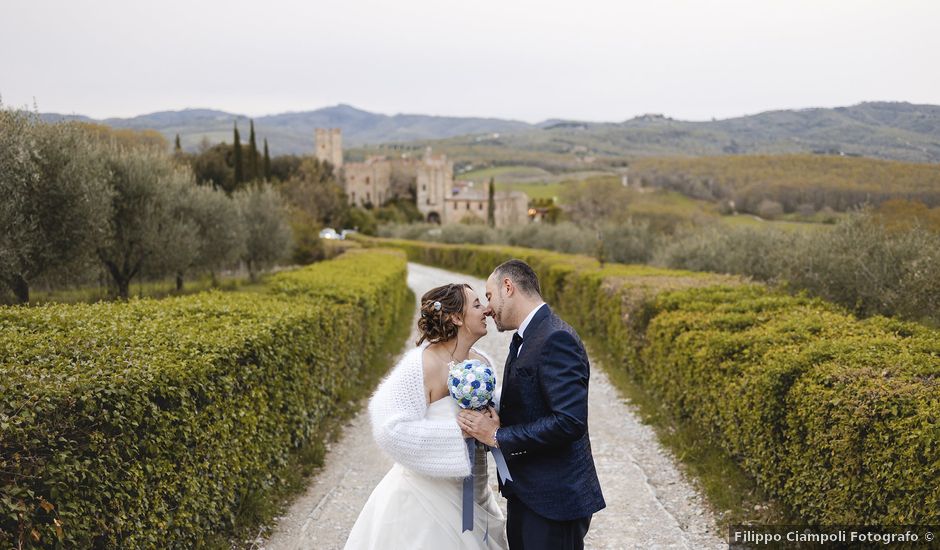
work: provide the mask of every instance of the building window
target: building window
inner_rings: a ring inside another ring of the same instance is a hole
[[[370,177],[366,177],[365,183],[368,185],[369,183],[370,185]]]
[[[469,200],[466,204],[466,210],[470,210],[470,203]]]
[[[482,202],[478,204],[478,210],[483,210],[483,204]]]
[[[453,209],[456,210],[458,209],[458,204],[459,203],[455,202],[453,204]]]
[[[426,191],[426,185],[424,184],[422,184],[422,191]]]

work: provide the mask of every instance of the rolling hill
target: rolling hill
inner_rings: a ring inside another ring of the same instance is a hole
[[[254,119],[259,139],[267,138],[273,154],[312,152],[315,127],[341,127],[344,134],[344,145],[351,148],[384,143],[427,144],[473,157],[479,152],[499,150],[511,158],[516,150],[520,159],[538,155],[635,157],[639,156],[810,153],[846,155],[921,162],[940,162],[940,106],[892,102],[868,102],[848,107],[769,111],[754,115],[711,121],[680,121],[661,115],[645,115],[621,122],[586,122],[553,119],[537,124],[502,119],[446,117],[409,114],[383,115],[343,105],[311,111],[284,113]],[[153,129],[162,132],[171,142],[178,133],[186,150],[195,150],[203,138],[213,142],[230,141],[233,121],[237,120],[245,136],[249,119],[242,115],[207,109],[189,109],[148,114],[126,119],[114,118],[94,121],[120,128]],[[66,118],[93,120],[76,115],[44,114],[47,120]]]

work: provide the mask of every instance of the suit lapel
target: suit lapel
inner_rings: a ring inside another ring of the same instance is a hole
[[[503,372],[503,379],[501,387],[502,395],[505,395],[507,381],[510,377],[513,365],[522,360],[524,355],[528,349],[532,348],[531,344],[526,345],[526,341],[534,342],[534,337],[537,329],[542,323],[551,313],[550,307],[546,304],[545,306],[540,306],[540,308],[530,321],[526,329],[526,334],[529,335],[523,339],[522,348],[514,362],[511,352],[507,357]]]

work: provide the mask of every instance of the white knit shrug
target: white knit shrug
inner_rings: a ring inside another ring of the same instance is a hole
[[[423,375],[423,351],[428,346],[422,345],[407,352],[384,380],[380,384],[370,400],[369,409],[374,438],[378,446],[394,460],[406,468],[431,477],[465,477],[470,474],[471,465],[462,431],[455,419],[431,420],[425,418],[427,409]],[[491,359],[478,350],[472,349],[491,365]]]

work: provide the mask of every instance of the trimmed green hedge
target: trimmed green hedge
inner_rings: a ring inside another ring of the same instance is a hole
[[[486,277],[499,262],[516,256],[530,263],[540,276],[546,299],[582,332],[596,337],[639,384],[661,399],[679,417],[693,423],[740,464],[761,485],[812,524],[940,524],[940,332],[916,324],[878,317],[860,321],[840,308],[817,299],[788,295],[729,277],[624,265],[600,266],[591,258],[527,249],[494,246],[448,245],[379,239],[366,242],[405,249],[411,260]]]
[[[321,438],[324,421],[341,410],[376,377],[368,370],[397,316],[410,301],[405,260],[400,251],[353,251],[333,260],[274,276],[264,288],[251,292],[211,292],[163,300],[133,300],[127,303],[0,308],[0,547],[14,547],[21,539],[27,546],[83,548],[189,548],[203,545],[210,535],[231,528],[240,501],[248,492],[279,483],[274,474],[286,462],[291,451]]]

